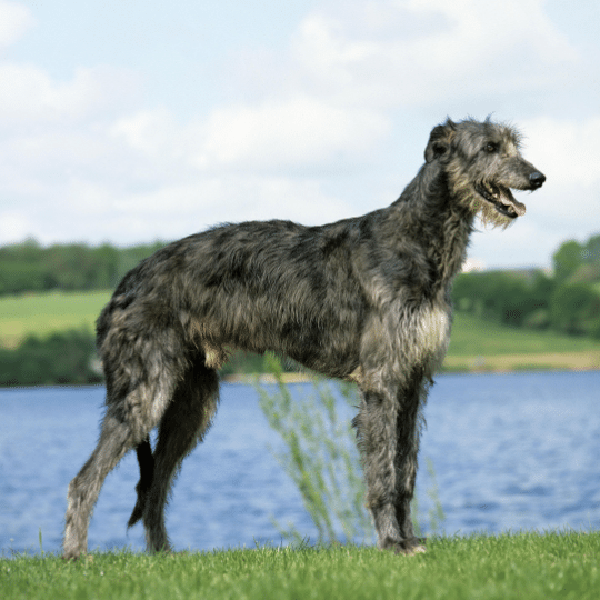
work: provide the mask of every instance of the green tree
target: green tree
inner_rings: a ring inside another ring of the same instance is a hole
[[[564,284],[556,289],[551,298],[551,320],[553,329],[572,335],[593,335],[597,331],[600,320],[600,295],[589,286],[585,284]]]
[[[453,301],[457,309],[473,313],[481,317],[504,324],[519,327],[526,323],[531,313],[548,308],[550,292],[553,284],[542,272],[530,273],[520,273],[497,271],[478,273],[467,273],[459,275],[456,279],[452,292]]]
[[[558,250],[554,253],[552,258],[555,278],[559,284],[565,281],[579,268],[583,261],[582,257],[583,253],[583,249],[580,243],[575,240],[570,240],[561,244]]]
[[[0,348],[0,386],[17,386],[56,384],[83,384],[101,381],[101,374],[92,366],[95,355],[95,337],[90,331],[83,329],[56,332],[45,338],[29,335],[17,349]]]
[[[590,237],[585,245],[583,253],[583,258],[584,262],[600,264],[600,234]]]

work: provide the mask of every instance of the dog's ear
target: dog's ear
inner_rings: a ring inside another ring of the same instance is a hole
[[[452,139],[456,130],[456,125],[449,119],[442,125],[436,126],[431,132],[429,141],[424,153],[424,158],[428,163],[445,155],[449,152]]]

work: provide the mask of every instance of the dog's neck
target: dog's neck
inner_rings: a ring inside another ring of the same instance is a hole
[[[407,241],[415,240],[417,247],[426,248],[427,254],[424,258],[427,262],[432,274],[432,281],[443,294],[448,292],[453,277],[460,271],[465,258],[470,235],[473,230],[474,215],[449,194],[445,170],[425,164],[416,178],[408,184],[398,200],[390,206],[390,216],[396,235]],[[427,244],[423,247],[423,240],[427,240]]]

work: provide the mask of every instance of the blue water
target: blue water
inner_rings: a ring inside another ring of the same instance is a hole
[[[448,534],[481,531],[495,533],[506,530],[571,528],[587,530],[600,528],[600,372],[579,373],[531,373],[496,375],[446,375],[438,377],[425,412],[428,425],[422,436],[418,496],[425,526],[431,501],[426,491],[432,487],[425,461],[431,460],[439,489],[439,498],[446,515],[443,528]],[[255,541],[278,544],[281,538],[271,521],[273,516],[284,525],[292,521],[303,534],[316,539],[316,531],[304,510],[298,492],[267,449],[274,438],[258,406],[256,391],[250,386],[223,383],[220,410],[205,442],[184,462],[182,472],[176,484],[168,515],[168,530],[176,549],[203,549],[254,546]],[[40,529],[43,551],[59,551],[68,484],[95,446],[104,393],[102,387],[0,390],[0,552],[4,555],[23,550],[38,551]],[[89,538],[90,549],[128,546],[137,551],[145,546],[140,525],[126,531],[126,523],[136,499],[134,489],[138,476],[134,453],[130,453],[106,479],[92,519]],[[294,394],[305,394],[310,384],[293,384]]]

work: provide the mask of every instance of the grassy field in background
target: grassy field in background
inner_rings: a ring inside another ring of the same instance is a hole
[[[15,347],[28,334],[35,334],[39,336],[44,336],[56,331],[85,327],[92,331],[95,327],[95,322],[102,308],[109,301],[112,291],[71,292],[70,293],[56,292],[24,295],[16,297],[0,297],[0,345],[7,347]]]
[[[134,554],[125,552],[89,554],[76,563],[66,563],[54,555],[0,559],[0,597],[4,600],[37,599],[162,600],[166,598],[260,600],[275,598],[279,600],[312,598],[337,599],[383,599],[412,598],[456,600],[483,599],[487,600],[567,598],[581,600],[596,599],[600,588],[600,533],[538,533],[503,534],[497,537],[473,536],[466,538],[437,538],[429,540],[427,553],[408,557],[368,548],[351,547],[238,550],[160,555]]]
[[[583,338],[561,336],[549,331],[542,332],[506,327],[463,313],[455,313],[450,346],[444,365],[446,370],[467,371],[504,371],[530,369],[600,369],[600,341]]]
[[[515,329],[484,321],[467,314],[455,313],[450,348],[444,365],[447,370],[460,371],[533,369],[600,369],[600,342],[588,339],[559,336],[552,332],[539,332]],[[92,331],[99,313],[110,297],[111,291],[94,291],[89,292],[33,294],[17,297],[0,297],[0,346],[15,348],[25,335],[32,333],[43,336],[55,331],[84,327]]]

